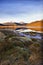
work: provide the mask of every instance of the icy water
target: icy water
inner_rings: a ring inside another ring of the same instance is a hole
[[[34,32],[31,31],[33,30],[26,30],[22,31],[19,31],[20,36],[25,36],[29,38],[31,38],[42,39],[42,35],[41,34],[43,33],[36,32],[36,33],[37,34],[33,35],[28,34],[31,32],[34,34]],[[27,34],[26,35],[27,32],[29,33]]]
[[[20,36],[25,36],[29,38],[36,38],[36,39],[42,39],[43,38],[43,36],[41,35],[41,33],[37,33],[35,35],[30,35],[29,32],[31,32],[31,31],[28,31],[28,34],[26,34],[27,33],[27,31],[26,32],[23,31],[22,33],[21,31],[16,31],[16,30],[9,30],[9,31],[14,31],[15,33],[19,33]],[[1,30],[0,31],[3,31],[3,29]],[[5,31],[7,31],[7,29]],[[34,33],[32,32],[32,33]]]
[[[28,34],[28,35],[21,32],[20,33],[21,36],[25,36],[29,38],[31,38],[42,39],[42,36],[40,34],[32,35]]]

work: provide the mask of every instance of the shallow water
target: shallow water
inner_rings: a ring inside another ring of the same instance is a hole
[[[28,34],[28,35],[21,32],[19,34],[22,36],[27,36],[25,37],[31,38],[42,39],[42,36],[40,34],[32,35]]]

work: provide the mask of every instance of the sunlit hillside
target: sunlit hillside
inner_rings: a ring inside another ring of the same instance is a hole
[[[12,30],[21,29],[29,29],[37,31],[42,31],[43,33],[43,26],[42,28],[43,22],[43,20],[39,20],[41,21],[35,21],[31,23],[22,23],[24,24],[18,23],[8,23],[1,25],[0,24],[0,29],[14,29]]]
[[[27,24],[26,26],[32,30],[41,31],[43,32],[43,20],[39,20],[41,21],[37,21]]]

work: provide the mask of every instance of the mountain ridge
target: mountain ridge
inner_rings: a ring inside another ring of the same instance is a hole
[[[12,29],[16,30],[21,29],[29,29],[37,31],[42,31],[43,33],[43,20],[39,20],[41,21],[36,21],[29,23],[14,23],[16,22],[12,23],[13,22],[9,23],[8,23],[0,25],[0,29]],[[3,26],[2,27],[2,25],[3,25]]]

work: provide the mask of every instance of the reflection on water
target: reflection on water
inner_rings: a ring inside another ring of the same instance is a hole
[[[28,29],[28,35],[26,31],[24,32],[20,32],[18,33],[22,36],[25,36],[29,38],[31,38],[42,39],[41,33],[37,33],[36,31],[35,35],[33,32],[33,35],[29,33],[30,31]],[[31,32],[32,32],[32,31],[31,30]]]
[[[21,36],[25,36],[29,38],[31,38],[42,39],[43,37],[43,33],[38,33],[40,32],[33,31],[29,29],[27,30],[28,29],[24,30],[17,30],[5,29],[1,29],[0,31],[6,33],[4,32],[9,32],[10,30],[10,34],[12,30],[13,31],[17,34],[17,33]]]
[[[42,38],[40,34],[35,35],[35,36],[28,34],[28,35],[20,32],[21,37],[22,36],[25,36],[29,38],[34,38],[41,39]]]

